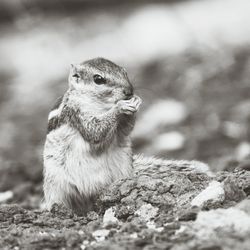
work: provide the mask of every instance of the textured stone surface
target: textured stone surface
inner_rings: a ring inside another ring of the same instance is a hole
[[[59,249],[171,249],[175,250],[216,249],[245,249],[249,246],[250,220],[250,208],[249,191],[250,181],[249,172],[237,169],[232,172],[220,172],[214,177],[210,177],[204,173],[200,173],[191,167],[180,167],[176,161],[173,165],[154,165],[149,168],[138,168],[133,178],[117,181],[104,193],[100,196],[97,202],[96,211],[91,211],[85,216],[79,217],[66,208],[55,204],[50,212],[46,211],[24,209],[18,205],[0,205],[0,249]],[[216,196],[211,196],[207,204],[201,207],[196,207],[191,205],[192,200],[216,180],[223,187],[225,194],[224,199],[218,201]]]

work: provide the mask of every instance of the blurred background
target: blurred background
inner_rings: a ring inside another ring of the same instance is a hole
[[[250,155],[250,132],[249,128],[250,112],[250,0],[167,0],[163,1],[129,0],[0,0],[0,164],[0,202],[18,202],[27,207],[35,207],[42,196],[42,152],[45,139],[48,113],[55,100],[67,90],[67,79],[70,63],[79,62],[98,56],[105,57],[126,68],[139,96],[143,98],[143,104],[138,116],[137,124],[133,134],[134,152],[174,159],[195,159],[207,162],[214,171],[232,168]]]

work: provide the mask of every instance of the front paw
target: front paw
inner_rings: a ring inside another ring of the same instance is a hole
[[[117,102],[118,109],[121,114],[124,114],[131,115],[138,111],[139,107],[140,107],[141,103],[142,102],[140,97],[139,96],[135,96],[128,100],[121,100]]]

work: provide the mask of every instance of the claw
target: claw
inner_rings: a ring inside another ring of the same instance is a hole
[[[118,102],[118,103],[120,107],[121,112],[127,114],[132,114],[138,111],[139,107],[141,103],[141,101],[140,97],[136,96],[132,97],[131,99],[127,100],[122,100]]]

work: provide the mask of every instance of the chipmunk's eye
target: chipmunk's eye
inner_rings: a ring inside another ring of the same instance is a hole
[[[106,83],[106,79],[101,76],[97,74],[93,76],[94,82],[99,85],[101,84],[105,84]]]
[[[77,73],[76,73],[71,76],[77,79],[81,78],[79,77],[81,76]]]

